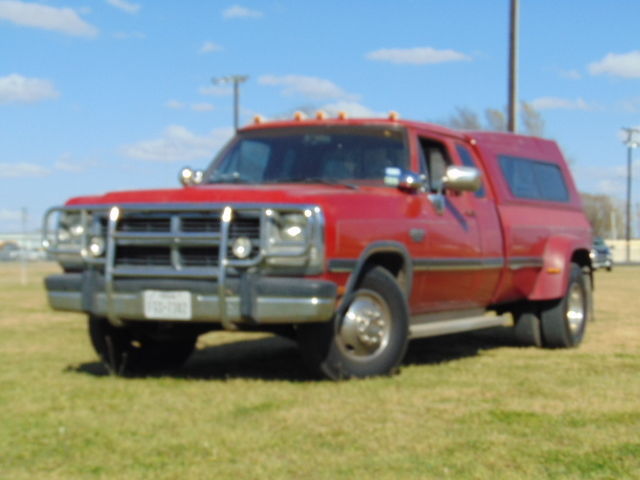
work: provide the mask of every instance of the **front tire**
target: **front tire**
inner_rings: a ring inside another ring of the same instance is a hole
[[[298,339],[303,357],[311,367],[331,379],[336,380],[354,377],[358,378],[393,374],[404,357],[408,341],[409,315],[404,295],[394,277],[387,270],[376,266],[365,274],[357,288],[330,322],[302,325],[298,329]]]
[[[106,318],[92,315],[88,318],[89,335],[94,349],[109,372],[114,375],[128,376],[158,373],[177,369],[186,361],[193,351],[197,339],[197,335],[185,335],[174,338],[161,338],[153,335],[144,329],[133,329],[125,327],[114,327]]]
[[[541,320],[543,343],[546,348],[570,348],[578,346],[583,339],[588,321],[591,320],[592,302],[590,282],[584,277],[589,274],[583,272],[579,265],[572,263],[568,285],[565,295],[559,300],[548,303],[541,311]]]

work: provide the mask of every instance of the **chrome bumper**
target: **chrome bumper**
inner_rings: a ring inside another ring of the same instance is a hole
[[[105,278],[96,272],[85,272],[49,276],[45,280],[49,303],[56,310],[85,312],[100,316],[114,316],[123,320],[159,320],[145,318],[143,298],[145,290],[191,291],[191,315],[190,322],[222,323],[226,328],[229,324],[261,325],[288,324],[329,321],[333,316],[338,288],[333,282],[296,278],[262,277],[254,275],[247,275],[238,279],[227,279],[223,309],[218,295],[216,281],[169,279],[140,279],[115,281],[110,300],[105,288]]]

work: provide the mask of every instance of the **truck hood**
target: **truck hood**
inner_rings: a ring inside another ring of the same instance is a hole
[[[320,205],[349,203],[353,201],[358,202],[375,196],[378,200],[386,196],[396,196],[401,193],[392,188],[364,186],[354,189],[341,185],[295,184],[257,185],[237,184],[239,185],[217,184],[175,189],[140,190],[113,192],[98,196],[87,196],[71,198],[65,205],[73,206],[118,205],[129,204],[205,203],[286,204],[309,204]]]

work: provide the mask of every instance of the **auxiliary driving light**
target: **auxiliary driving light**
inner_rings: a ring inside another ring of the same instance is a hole
[[[101,237],[93,237],[90,241],[88,248],[89,253],[94,257],[99,257],[103,255],[105,251],[105,240]]]
[[[233,242],[232,247],[232,251],[235,256],[240,259],[246,259],[250,255],[252,247],[251,240],[246,237],[237,237]]]

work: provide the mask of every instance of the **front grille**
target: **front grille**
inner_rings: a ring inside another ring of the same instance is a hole
[[[116,266],[137,266],[154,267],[171,266],[171,249],[166,247],[138,247],[124,246],[117,248],[117,253],[115,262]]]
[[[217,267],[219,263],[219,246],[221,239],[221,210],[196,212],[126,212],[118,222],[116,230],[117,234],[127,235],[123,239],[116,242],[114,265],[120,267],[163,267],[167,268]],[[260,211],[235,211],[229,227],[229,250],[234,239],[241,236],[249,238],[252,242],[252,249],[249,259],[256,258],[260,251]],[[232,256],[230,250],[226,256]]]
[[[127,232],[137,232],[141,233],[146,232],[152,233],[167,232],[171,231],[171,218],[168,216],[150,216],[148,217],[126,217],[118,224],[118,231]]]
[[[180,250],[181,262],[184,267],[214,267],[218,265],[219,253],[219,248],[191,247],[189,248],[183,248]]]

